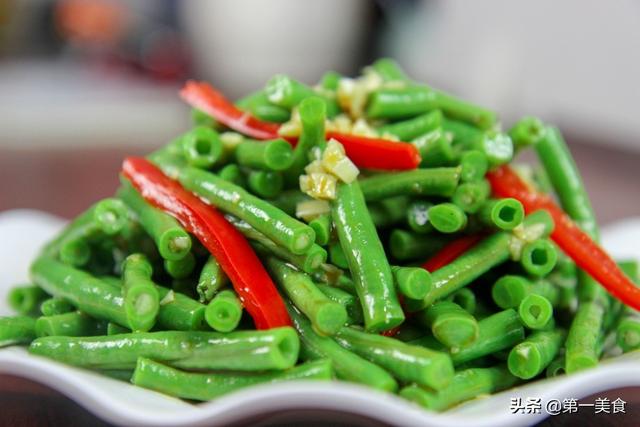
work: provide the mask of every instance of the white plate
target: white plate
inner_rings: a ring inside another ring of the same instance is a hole
[[[252,387],[197,406],[147,390],[38,357],[28,355],[24,348],[13,347],[0,350],[0,371],[34,380],[58,390],[106,421],[117,424],[151,426],[219,426],[251,417],[280,410],[301,409],[324,409],[359,414],[394,425],[413,426],[442,426],[451,427],[463,425],[488,426],[528,425],[541,420],[546,415],[544,410],[539,414],[515,415],[510,412],[511,398],[540,398],[543,403],[552,399],[579,398],[608,389],[627,386],[640,386],[640,351],[602,363],[598,368],[580,374],[540,381],[467,403],[443,414],[430,413],[397,397],[346,383],[320,383],[302,382]],[[6,293],[12,285],[26,280],[28,264],[43,242],[47,240],[63,225],[63,221],[49,215],[32,211],[8,211],[0,214],[0,315],[10,314],[6,302]],[[640,218],[625,221],[607,229],[603,236],[605,244],[615,256],[640,258]]]

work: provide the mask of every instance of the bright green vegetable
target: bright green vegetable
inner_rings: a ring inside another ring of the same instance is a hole
[[[478,212],[490,195],[490,186],[486,180],[479,180],[481,181],[468,182],[460,184],[455,190],[452,196],[452,202],[459,207],[465,212],[471,214]]]
[[[151,265],[144,255],[140,254],[132,254],[127,257],[123,265],[123,273],[122,288],[124,300],[124,306],[128,321],[128,325],[131,330],[135,332],[150,330],[155,324],[159,309],[159,294],[156,288],[157,285],[151,280],[153,270]]]
[[[432,203],[421,200],[416,200],[411,203],[407,209],[406,218],[407,223],[413,232],[424,234],[433,231],[433,227],[429,220],[429,210],[433,205]]]
[[[245,177],[241,169],[238,165],[234,163],[230,163],[222,168],[218,171],[218,175],[220,178],[230,182],[240,187],[245,188],[247,185]]]
[[[560,330],[552,330],[550,331],[538,331],[531,335],[524,341],[517,345],[510,351],[508,359],[508,367],[510,372],[517,377],[524,379],[530,379],[541,373],[554,359],[557,356],[564,341],[565,335],[564,331]]]
[[[164,269],[172,278],[177,279],[182,279],[190,276],[194,269],[196,264],[196,260],[194,254],[190,252],[187,255],[180,259],[176,260],[172,260],[164,259]]]
[[[184,258],[190,252],[192,244],[191,237],[174,218],[160,210],[148,204],[128,182],[123,179],[122,186],[118,191],[118,197],[122,199],[136,214],[138,220],[144,229],[154,240],[160,254],[164,259],[171,260],[178,260]]]
[[[442,248],[448,241],[446,237],[434,235],[417,235],[404,230],[396,229],[391,232],[389,243],[389,248],[392,256],[398,260],[402,261],[411,260],[425,260]]]
[[[479,337],[479,328],[478,323],[474,317],[468,312],[458,305],[449,301],[441,301],[418,313],[418,318],[426,327],[430,328],[434,337],[448,348],[457,348],[467,346],[473,343]]]
[[[282,191],[284,184],[284,180],[283,175],[279,172],[260,170],[254,170],[249,173],[247,182],[249,190],[256,195],[263,198],[272,198]]]
[[[509,131],[509,135],[513,142],[516,149],[521,149],[530,146],[535,146],[540,140],[544,136],[545,130],[544,124],[538,119],[534,117],[524,117],[514,124]]]
[[[392,272],[397,291],[401,295],[408,299],[421,300],[430,290],[432,283],[431,275],[428,271],[422,268],[412,267],[392,266]]]
[[[474,292],[467,288],[462,288],[450,295],[447,300],[451,301],[457,304],[472,315],[476,312],[477,301]]]
[[[558,302],[560,297],[558,288],[545,280],[540,280],[533,283],[524,277],[515,275],[505,275],[495,282],[492,289],[492,297],[497,306],[504,309],[518,307],[524,298],[531,294],[537,294],[543,296],[555,306]]]
[[[415,384],[404,387],[399,394],[403,397],[414,402],[427,409],[435,411],[442,411],[462,402],[490,393],[494,393],[511,387],[518,383],[518,379],[509,373],[509,371],[503,366],[498,366],[487,368],[472,368],[457,372],[453,378],[449,386],[437,392],[425,389]]]
[[[206,303],[212,300],[215,295],[224,287],[229,283],[228,278],[217,261],[213,256],[209,256],[201,270],[196,289],[200,303]]]
[[[442,113],[438,110],[437,110],[414,117],[410,119],[385,125],[378,128],[378,132],[382,135],[388,134],[394,136],[403,141],[409,141],[424,134],[438,129],[442,120]]]
[[[29,285],[25,286],[15,287],[9,291],[7,299],[9,307],[21,315],[28,315],[37,312],[38,309],[43,301],[47,299],[47,294],[40,288],[36,286]]]
[[[450,166],[456,163],[456,154],[452,146],[450,135],[444,132],[440,128],[415,138],[411,143],[418,148],[422,159],[421,163],[421,167],[428,168]]]
[[[380,367],[338,345],[333,339],[319,335],[313,330],[309,321],[296,310],[289,306],[293,323],[300,337],[301,355],[304,360],[330,359],[337,377],[342,379],[367,385],[374,388],[394,392],[397,388],[397,383],[389,373]]]
[[[586,301],[581,303],[573,319],[566,341],[565,370],[568,374],[596,366],[602,349],[600,337],[602,333],[603,325],[604,310],[601,305],[594,301]]]
[[[76,311],[50,316],[44,316],[37,319],[35,325],[35,332],[38,337],[51,336],[83,336],[104,335],[107,331],[107,323],[104,321],[100,321],[93,319],[86,315]]]
[[[392,59],[388,58],[380,58],[373,63],[371,67],[376,73],[380,75],[384,81],[408,81],[409,79],[396,61]]]
[[[363,317],[362,308],[354,290],[351,293],[337,287],[319,283],[315,286],[332,301],[339,304],[345,308],[347,315],[346,323],[350,325],[353,324],[361,324],[363,321]]]
[[[0,348],[2,347],[19,344],[27,344],[36,338],[35,326],[36,320],[33,318],[26,316],[15,316],[13,317],[0,317]]]
[[[442,233],[454,233],[459,231],[465,227],[467,223],[467,217],[464,211],[456,205],[452,203],[440,203],[430,208],[428,212],[429,221],[436,230]]]
[[[313,89],[303,84],[284,75],[276,75],[268,82],[265,88],[265,93],[269,101],[274,104],[290,109],[298,105],[305,99],[314,96],[320,96]],[[326,105],[326,112],[328,117],[332,118],[340,112],[340,108],[335,99],[330,99],[327,97],[321,96]]]
[[[308,224],[314,231],[316,236],[315,240],[316,244],[323,246],[327,244],[330,240],[333,228],[333,223],[330,214],[322,214],[309,222]]]
[[[389,197],[403,195],[428,196],[451,196],[454,192],[458,184],[460,176],[460,168],[431,168],[429,169],[418,169],[406,172],[388,173],[383,173],[361,180],[360,184],[362,192],[367,201],[378,201]]]
[[[474,182],[483,179],[489,167],[487,155],[481,151],[477,150],[469,150],[463,152],[460,157],[460,166],[461,170],[460,177],[461,182]]]
[[[73,311],[73,306],[65,300],[61,298],[53,297],[45,300],[41,303],[40,307],[40,311],[43,316],[50,316],[67,313]]]
[[[211,328],[219,332],[230,332],[236,329],[241,319],[242,315],[243,306],[237,295],[233,290],[228,289],[218,292],[212,300],[208,304],[205,310],[205,319]]]
[[[523,247],[520,259],[520,262],[524,270],[529,274],[533,276],[540,277],[544,276],[551,272],[555,266],[558,256],[556,248],[549,240],[542,239],[528,243]]]
[[[553,307],[550,301],[543,296],[536,294],[529,294],[523,298],[518,307],[518,313],[523,324],[530,329],[538,330],[544,328],[553,317]]]
[[[223,180],[213,174],[192,168],[182,169],[180,176],[180,182],[187,189],[197,194],[219,208],[245,221],[277,244],[284,247],[294,254],[298,255],[306,253],[314,243],[315,235],[313,229],[293,218],[271,204],[248,193],[242,188]]]
[[[433,351],[426,348],[410,345],[394,339],[378,335],[362,332],[345,326],[336,336],[336,341],[345,348],[384,368],[401,381],[414,382],[418,384],[436,389],[442,389],[449,384],[453,376],[453,368],[450,358],[445,353]]]
[[[209,127],[196,127],[181,137],[182,153],[187,162],[192,166],[207,169],[213,167],[222,157],[224,152],[222,143],[217,132]]]
[[[483,203],[479,209],[477,217],[483,224],[489,227],[502,230],[512,230],[522,222],[524,218],[524,209],[522,205],[518,200],[511,198],[504,198],[502,199],[490,199]]]
[[[193,332],[173,331],[151,332],[92,337],[43,337],[32,342],[29,348],[30,353],[51,358],[58,361],[81,367],[104,369],[129,369],[135,367],[138,356],[165,362],[175,367],[191,369],[226,369],[242,371],[257,371],[271,369],[287,369],[294,365],[298,357],[299,341],[295,332],[290,326],[262,331],[243,331],[224,334],[213,332]]]
[[[293,150],[290,144],[281,138],[269,141],[259,141],[245,140],[235,147],[235,159],[239,165],[251,168],[262,169],[274,171],[282,171],[290,167],[293,161]]]
[[[323,292],[319,290],[312,280],[306,273],[298,271],[281,261],[272,257],[267,262],[268,267],[275,280],[299,310],[305,314],[310,320],[315,330],[324,335],[334,335],[340,328],[344,326],[347,320],[347,313],[344,307],[328,298]]]
[[[398,325],[404,320],[404,315],[395,291],[391,269],[373,223],[369,215],[362,192],[357,181],[350,184],[343,183],[338,186],[336,199],[332,205],[332,216],[339,240],[346,257],[355,286],[362,305],[366,330],[374,332],[386,330]]]
[[[304,173],[304,169],[309,162],[309,158],[310,150],[314,147],[322,147],[325,143],[325,132],[326,106],[322,99],[314,96],[305,99],[300,103],[299,110],[302,131],[299,139],[292,156],[292,162],[285,174],[285,180],[288,186],[298,185],[299,176]]]
[[[184,372],[156,362],[141,356],[137,362],[133,376],[131,380],[133,384],[174,396],[188,399],[204,401],[214,399],[219,396],[251,385],[296,380],[330,380],[332,375],[331,363],[325,359],[306,363],[286,370],[255,374],[217,373],[213,374]]]

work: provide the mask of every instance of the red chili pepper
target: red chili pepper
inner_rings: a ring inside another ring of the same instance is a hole
[[[195,235],[217,260],[232,282],[233,286],[244,306],[252,317],[258,330],[292,325],[283,301],[270,277],[244,236],[216,209],[186,190],[177,182],[164,175],[161,170],[144,158],[128,157],[123,164],[123,174],[148,202],[176,218],[186,230]]]
[[[393,337],[399,332],[400,328],[400,326],[397,326],[387,330],[381,332],[380,335],[388,337]]]
[[[511,197],[520,200],[524,207],[527,214],[542,209],[546,210],[554,220],[555,226],[551,236],[555,242],[578,266],[589,274],[597,281],[610,293],[625,304],[640,311],[640,290],[619,268],[614,260],[588,235],[577,226],[568,215],[564,213],[550,197],[531,190],[510,167],[505,165],[487,174],[487,178],[491,184],[494,194],[500,197]]]
[[[363,168],[385,170],[407,170],[417,168],[421,162],[421,157],[419,151],[413,144],[402,142],[393,141],[377,138],[372,138],[333,132],[327,132],[326,139],[334,138],[342,144],[348,157],[358,166]]]
[[[261,139],[274,139],[279,137],[278,134],[279,125],[273,123],[265,122],[255,118],[248,113],[242,111],[225,98],[222,94],[207,83],[203,82],[190,81],[188,81],[180,92],[180,96],[190,105],[212,116],[218,121],[228,127],[252,138]]]
[[[478,234],[474,235],[464,236],[453,241],[444,246],[444,247],[422,265],[422,267],[430,272],[432,272],[452,262],[476,244],[483,236]]]
[[[183,100],[193,107],[207,113],[226,126],[234,130],[256,139],[272,139],[279,138],[279,124],[265,122],[253,117],[248,113],[240,110],[209,84],[202,82],[188,81],[180,93]],[[328,132],[326,137],[335,139],[342,143],[349,158],[359,167],[384,170],[404,170],[417,168],[421,161],[420,153],[416,147],[412,144],[376,138],[371,138],[332,132]],[[286,138],[294,146],[297,142],[297,138]]]

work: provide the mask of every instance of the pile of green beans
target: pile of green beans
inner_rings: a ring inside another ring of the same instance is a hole
[[[316,87],[283,75],[274,76],[263,88],[237,101],[237,108],[261,120],[283,125],[282,138],[259,141],[233,131],[200,110],[193,110],[193,128],[148,156],[164,173],[219,211],[248,241],[269,274],[291,317],[291,326],[258,331],[226,271],[227,264],[218,260],[174,218],[151,204],[123,177],[114,197],[99,201],[68,224],[41,252],[31,265],[29,281],[9,291],[8,304],[17,314],[0,318],[0,346],[28,345],[29,353],[98,372],[176,397],[205,401],[256,384],[296,380],[336,380],[352,382],[401,396],[429,410],[442,411],[483,394],[496,392],[527,381],[570,373],[595,366],[605,354],[640,350],[640,314],[612,299],[552,243],[553,220],[544,210],[527,214],[519,200],[493,197],[486,173],[511,161],[519,151],[534,148],[541,162],[530,185],[557,198],[568,215],[596,240],[600,232],[576,165],[558,130],[528,116],[503,131],[494,112],[409,79],[393,60],[381,59],[365,69],[360,78],[350,79],[328,71]],[[315,201],[301,190],[301,175],[326,173],[327,132],[354,133],[361,125],[371,137],[399,140],[396,144],[412,144],[423,158],[415,170],[390,171],[360,170],[356,180],[337,179],[330,198]],[[426,261],[458,240],[471,237],[478,243],[429,272]],[[637,283],[640,270],[635,260],[620,260],[620,267]]]

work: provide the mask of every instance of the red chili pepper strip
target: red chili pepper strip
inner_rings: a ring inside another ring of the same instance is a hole
[[[279,125],[274,123],[264,122],[237,108],[218,91],[208,84],[203,82],[188,81],[180,92],[182,99],[193,107],[201,110],[210,115],[229,128],[256,139],[274,139],[280,137],[278,133]],[[384,170],[404,170],[417,168],[421,161],[421,157],[417,148],[412,144],[399,142],[376,138],[371,138],[332,132],[328,132],[326,137],[335,139],[342,143],[349,158],[359,167]],[[297,142],[297,138],[286,138],[294,147]]]
[[[279,125],[274,123],[265,122],[255,118],[248,113],[242,111],[236,107],[219,92],[206,82],[199,82],[188,80],[180,93],[181,98],[190,105],[212,116],[218,121],[228,127],[255,139],[274,139],[279,137],[278,133]]]
[[[544,209],[551,215],[555,224],[551,237],[555,242],[578,266],[589,274],[597,281],[610,293],[625,304],[640,311],[640,290],[618,267],[614,260],[595,242],[570,219],[555,203],[550,197],[531,190],[512,169],[505,165],[487,174],[487,178],[491,184],[494,194],[500,197],[510,197],[518,199],[523,205],[527,214],[537,210]]]
[[[422,265],[422,267],[430,272],[432,272],[452,262],[480,241],[483,236],[479,234],[475,235],[464,236],[449,243]]]
[[[233,286],[244,306],[254,320],[257,329],[268,329],[283,326],[290,326],[291,322],[284,303],[270,277],[244,236],[216,209],[186,190],[177,182],[164,175],[160,170],[146,159],[137,157],[127,157],[123,164],[123,174],[146,200],[153,205],[173,216],[208,249],[217,260],[232,282]]]
[[[380,335],[388,337],[392,337],[396,335],[399,331],[400,330],[400,326],[396,326],[388,330],[382,331],[380,334]]]
[[[334,138],[342,144],[348,157],[359,167],[363,168],[385,170],[404,170],[415,169],[421,164],[421,157],[419,151],[413,144],[376,138],[372,138],[333,132],[327,132],[326,139]]]

